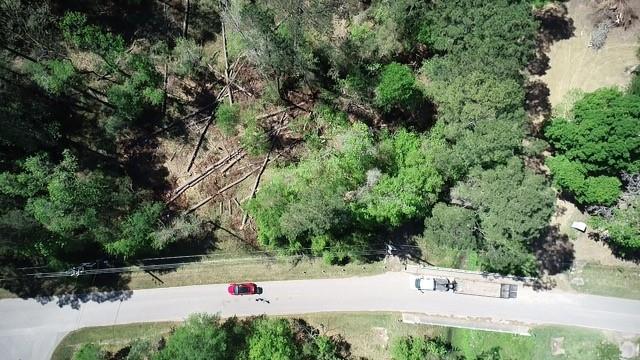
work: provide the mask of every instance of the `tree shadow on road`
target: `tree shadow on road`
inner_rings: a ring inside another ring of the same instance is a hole
[[[55,301],[59,307],[70,306],[74,309],[79,309],[82,303],[86,303],[91,301],[99,303],[110,301],[123,301],[128,299],[132,296],[132,292],[128,287],[130,276],[126,274],[108,274],[94,277],[90,275],[82,275],[76,278],[68,277],[45,279],[33,277],[14,279],[10,281],[3,281],[0,285],[5,289],[19,297],[25,299],[33,298],[42,305]]]
[[[69,305],[72,309],[79,310],[82,303],[93,302],[99,303],[108,302],[124,301],[130,299],[134,291],[128,290],[115,290],[109,291],[83,293],[69,293],[51,296],[36,296],[36,300],[43,305],[54,300],[60,308]]]

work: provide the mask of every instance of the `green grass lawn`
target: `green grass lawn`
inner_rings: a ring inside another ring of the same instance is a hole
[[[618,297],[633,299],[640,299],[640,271],[638,268],[621,266],[607,266],[595,264],[586,264],[581,272],[577,272],[568,274],[570,280],[574,279],[577,277],[584,279],[584,285],[570,285],[576,290],[582,292],[599,295]]]
[[[598,351],[599,347],[607,342],[602,333],[598,331],[578,328],[558,327],[541,327],[533,330],[532,335],[535,345],[534,349],[535,359],[540,360],[618,360],[620,355],[612,354],[606,355]],[[562,347],[564,350],[564,354],[556,355],[552,354],[552,338],[564,338]]]
[[[523,336],[492,332],[463,329],[450,329],[449,334],[452,345],[461,350],[467,359],[474,359],[483,352],[495,347],[501,347],[503,358],[507,359],[528,360],[618,360],[617,354],[606,354],[599,351],[603,344],[609,344],[601,331],[578,328],[552,326],[554,327],[540,327],[532,329],[531,336]],[[552,355],[552,344],[554,339],[562,339],[561,349],[565,350],[563,354]]]
[[[488,351],[495,347],[501,347],[503,358],[508,359],[516,359],[520,360],[531,359],[531,355],[534,348],[534,341],[533,337],[503,333],[475,330],[451,328],[449,331],[449,339],[453,347],[460,349],[467,359],[474,359],[483,352]]]

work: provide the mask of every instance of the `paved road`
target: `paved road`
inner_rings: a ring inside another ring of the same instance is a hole
[[[35,300],[10,299],[0,300],[0,346],[2,359],[48,359],[56,345],[68,332],[82,327],[140,322],[180,320],[195,312],[219,313],[223,316],[269,314],[293,314],[334,311],[377,311],[412,312],[446,316],[482,318],[502,322],[514,322],[528,324],[554,324],[580,326],[640,334],[640,301],[556,292],[536,293],[529,289],[519,289],[518,299],[499,299],[447,293],[421,293],[409,289],[409,273],[395,273],[356,278],[265,282],[260,284],[264,289],[262,296],[271,302],[256,302],[253,297],[232,297],[226,293],[226,284],[153,289],[134,291],[128,299],[112,301],[104,299],[100,302],[90,301],[80,304],[79,310],[67,305],[60,307],[55,300],[42,304]]]

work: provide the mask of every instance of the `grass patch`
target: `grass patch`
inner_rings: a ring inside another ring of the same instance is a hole
[[[294,316],[305,320],[311,325],[319,329],[327,335],[331,336],[340,334],[351,346],[351,352],[354,358],[381,359],[389,359],[388,347],[394,338],[403,336],[430,337],[442,337],[446,332],[445,328],[435,326],[407,324],[401,322],[402,315],[398,313],[318,313]]]
[[[212,284],[245,281],[260,281],[347,277],[356,276],[363,276],[383,273],[387,270],[382,262],[366,264],[348,264],[344,266],[334,266],[325,264],[321,259],[303,259],[297,262],[280,258],[252,257],[253,258],[224,259],[230,262],[214,263],[202,263],[187,265],[170,272],[161,273],[153,272],[157,279],[144,272],[131,273],[128,285],[129,289],[141,289],[178,286]]]
[[[16,298],[17,296],[8,290],[4,289],[5,288],[0,288],[0,299]]]
[[[603,352],[599,351],[603,345],[608,343],[602,333],[598,331],[578,328],[558,327],[541,327],[532,330],[532,336],[535,340],[534,358],[541,360],[568,360],[572,359],[581,360],[608,360],[619,359],[619,355],[613,354],[606,356]],[[552,355],[552,338],[563,338],[562,347],[564,354]]]
[[[460,349],[467,359],[476,359],[479,355],[496,347],[500,347],[504,359],[531,359],[531,355],[534,348],[534,340],[532,337],[503,333],[466,329],[450,328],[449,333],[449,339],[453,347]]]
[[[104,349],[108,351],[115,352],[126,346],[135,339],[143,339],[158,340],[163,336],[167,335],[176,324],[172,322],[161,322],[157,323],[142,323],[110,326],[92,327],[85,328],[74,331],[65,336],[55,349],[51,359],[54,360],[64,360],[71,359],[74,353],[79,346],[85,343],[93,343],[98,344]]]
[[[582,285],[570,284],[575,290],[586,293],[600,295],[634,299],[640,299],[640,271],[636,268],[621,266],[610,266],[588,263],[582,268],[568,274],[570,280],[581,277],[585,284]]]

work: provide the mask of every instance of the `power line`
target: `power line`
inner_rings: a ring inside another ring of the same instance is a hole
[[[296,255],[275,255],[259,257],[256,256],[252,257],[230,258],[204,260],[199,260],[161,264],[145,264],[121,267],[112,267],[92,269],[98,262],[90,263],[85,263],[66,271],[52,272],[35,272],[21,275],[16,277],[0,279],[2,281],[31,277],[34,278],[56,278],[125,273],[159,270],[175,269],[187,265],[203,265],[221,263],[233,264],[232,263],[273,261],[289,259],[291,260],[305,257],[312,258],[319,258],[319,256],[305,255],[300,254]],[[140,262],[176,259],[218,257],[235,253],[227,252],[219,253],[163,257],[140,259]],[[367,249],[355,250],[348,251],[349,254],[365,256],[370,255],[383,255],[388,253],[387,249],[381,250]],[[249,253],[257,254],[271,254],[271,251],[253,251]],[[417,246],[409,245],[401,245],[400,248],[418,248]],[[339,246],[331,246],[324,249],[332,249]],[[301,248],[300,251],[305,250],[311,250],[311,248]]]

